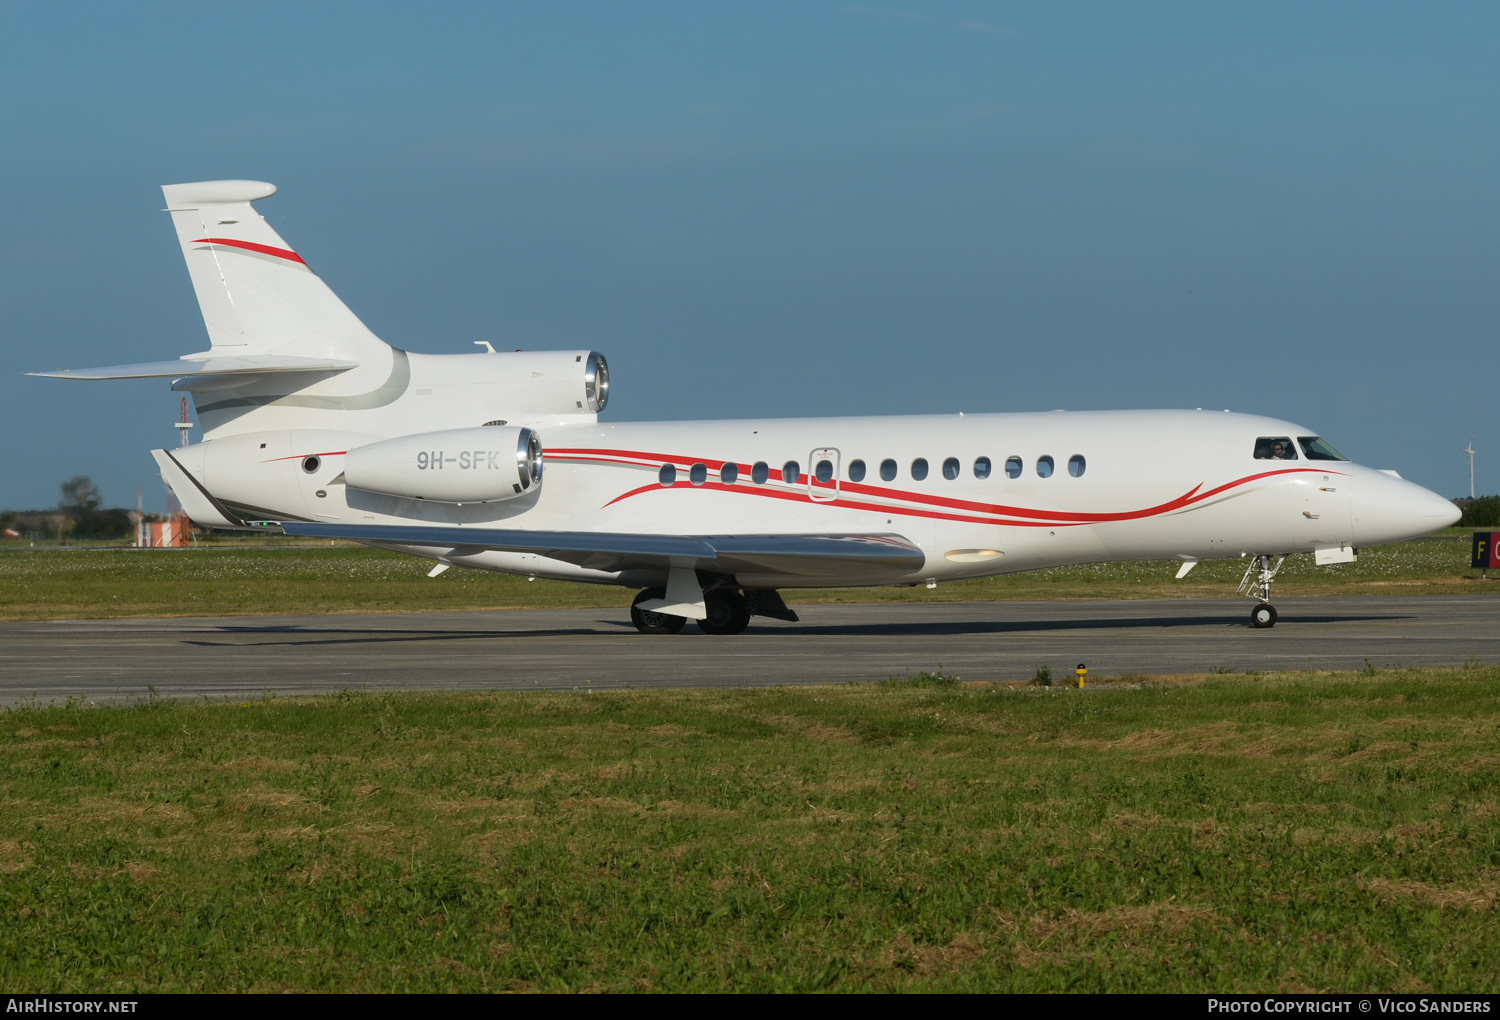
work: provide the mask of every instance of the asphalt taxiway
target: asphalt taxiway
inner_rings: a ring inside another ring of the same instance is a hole
[[[938,667],[972,681],[1028,679],[1044,664],[1062,681],[1083,661],[1093,676],[1195,673],[1217,670],[1357,669],[1366,666],[1461,664],[1472,657],[1488,665],[1500,661],[1500,597],[1472,596],[1290,598],[1276,601],[1281,621],[1270,631],[1248,627],[1248,599],[845,604],[797,606],[801,624],[757,620],[744,635],[704,636],[691,626],[674,637],[637,635],[623,609],[526,610],[406,614],[193,618],[0,623],[0,703],[11,705],[34,696],[43,703],[77,696],[92,701],[130,701],[146,697],[215,698],[363,690],[601,689],[676,686],[741,686],[864,682]]]

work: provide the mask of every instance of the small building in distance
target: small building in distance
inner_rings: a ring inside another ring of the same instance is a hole
[[[137,522],[134,545],[140,548],[180,548],[190,545],[192,525],[187,515],[179,513],[168,517],[161,521],[150,521],[142,519]]]

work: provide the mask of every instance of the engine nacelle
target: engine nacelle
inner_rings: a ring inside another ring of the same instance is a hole
[[[605,358],[597,352],[570,350],[566,351],[522,351],[475,355],[413,355],[412,387],[444,392],[451,399],[466,391],[476,396],[488,417],[525,421],[536,415],[560,415],[597,414],[605,408],[609,394],[609,369]]]
[[[387,495],[450,503],[479,503],[511,499],[534,490],[542,482],[543,452],[537,433],[526,427],[488,426],[417,434],[383,441],[348,450],[343,471],[348,486]]]

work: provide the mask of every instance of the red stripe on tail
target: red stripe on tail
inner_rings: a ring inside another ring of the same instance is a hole
[[[305,261],[299,256],[294,251],[242,240],[223,238],[201,238],[191,243],[205,243],[242,249],[281,258],[301,264],[306,265]]]

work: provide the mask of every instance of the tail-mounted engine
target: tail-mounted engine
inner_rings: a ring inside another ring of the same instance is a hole
[[[543,452],[537,433],[526,427],[489,426],[424,433],[382,441],[348,450],[343,473],[347,486],[387,495],[449,503],[480,503],[512,499],[536,490],[542,482]]]
[[[603,356],[594,351],[570,351],[500,352],[488,355],[413,355],[413,388],[420,390],[427,385],[442,386],[449,400],[476,401],[489,412],[490,417],[524,421],[531,415],[559,416],[596,415],[606,407],[609,393],[609,368]]]

